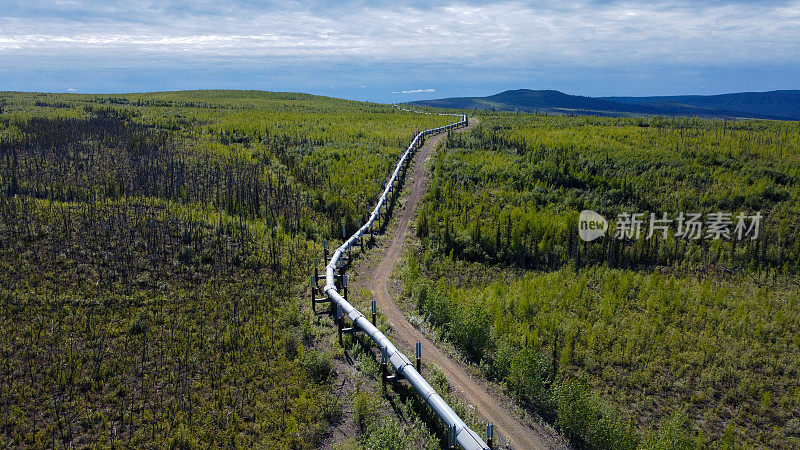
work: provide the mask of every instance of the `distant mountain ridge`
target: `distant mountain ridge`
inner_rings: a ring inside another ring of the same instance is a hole
[[[703,96],[697,95],[641,97],[588,97],[572,95],[553,90],[541,90],[520,89],[505,91],[494,95],[483,97],[460,97],[410,102],[410,104],[446,108],[530,112],[554,114],[626,116],[644,116],[657,115],[771,119],[782,120],[800,120],[800,90],[786,90],[763,92],[748,92]]]

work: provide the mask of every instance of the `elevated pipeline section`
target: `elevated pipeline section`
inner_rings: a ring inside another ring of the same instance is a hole
[[[403,168],[410,162],[414,151],[423,144],[425,137],[468,126],[468,115],[454,116],[460,117],[459,121],[445,126],[425,130],[417,134],[399,160],[376,205],[365,224],[340,246],[333,254],[325,269],[326,286],[322,289],[331,302],[353,321],[353,326],[368,335],[379,347],[383,360],[391,364],[397,374],[407,380],[430,406],[448,427],[451,441],[456,443],[465,450],[477,450],[490,448],[477,433],[468,427],[464,422],[420,374],[413,363],[391,343],[389,339],[365,316],[347,301],[338,291],[335,281],[340,260],[347,251],[358,242],[361,237],[370,232],[373,223],[378,220],[394,184],[398,179]]]

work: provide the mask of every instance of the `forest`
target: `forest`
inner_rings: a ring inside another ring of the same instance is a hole
[[[333,448],[436,448],[446,441],[446,431],[411,391],[399,385],[388,398],[377,393],[380,369],[366,339],[349,335],[339,344],[332,319],[308,310],[308,276],[326,241],[330,250],[362,224],[398,156],[417,131],[450,123],[448,116],[413,114],[394,107],[299,94],[250,91],[197,91],[115,95],[0,93],[0,380],[0,447],[227,447],[314,448],[324,443],[347,410],[353,417],[357,436]],[[415,223],[416,241],[407,254],[401,274],[406,307],[525,408],[543,417],[578,448],[784,448],[800,446],[800,241],[798,233],[800,206],[800,124],[780,121],[578,117],[482,112],[473,131],[450,134],[427,164],[432,177]],[[614,239],[621,213],[761,214],[758,236],[689,239],[675,235]],[[577,220],[581,210],[594,210],[613,223],[606,236],[588,243],[580,239]],[[431,382],[473,427],[479,425],[473,411],[450,392],[444,375],[430,366]],[[350,397],[338,391],[336,366],[349,358],[360,375]],[[354,305],[367,310],[371,293],[352,293]],[[379,326],[389,334],[392,326],[379,316]]]
[[[407,113],[392,107],[298,94],[249,91],[198,91],[116,95],[0,93],[0,330],[0,447],[228,447],[315,448],[342,416],[343,403],[335,393],[333,351],[320,336],[317,320],[304,305],[313,258],[321,255],[324,240],[334,243],[363,220],[397,157],[419,130],[448,124],[448,117]],[[383,440],[365,435],[362,442],[379,449]],[[361,402],[374,401],[364,393]]]
[[[408,253],[403,271],[404,297],[411,314],[421,315],[440,337],[451,342],[488,378],[500,383],[521,405],[541,415],[579,448],[720,448],[755,447],[788,448],[800,445],[800,335],[800,239],[797,216],[800,211],[800,125],[796,122],[752,120],[735,121],[688,118],[608,118],[486,113],[472,132],[450,136],[430,162],[431,181],[415,224],[419,243]],[[614,224],[605,237],[587,243],[578,237],[578,215],[583,210],[593,210],[613,222],[623,213],[668,214],[759,213],[762,217],[758,235],[743,239],[676,236],[675,230],[635,239],[614,238]]]

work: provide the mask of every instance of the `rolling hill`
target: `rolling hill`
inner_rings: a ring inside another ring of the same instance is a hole
[[[772,119],[781,120],[800,120],[800,90],[790,90],[763,92],[752,92],[704,96],[616,97],[590,97],[570,95],[554,90],[539,90],[520,89],[505,91],[494,95],[483,97],[460,97],[410,102],[415,105],[447,108],[529,112],[568,115],[646,116],[655,115]]]

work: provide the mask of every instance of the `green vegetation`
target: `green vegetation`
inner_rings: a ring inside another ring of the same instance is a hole
[[[368,341],[346,335],[343,348],[323,342],[320,329],[329,323],[300,308],[311,260],[320,254],[322,239],[334,241],[365,217],[394,161],[417,130],[447,123],[452,118],[411,114],[389,107],[296,94],[207,91],[106,96],[0,93],[0,425],[0,446],[255,446],[306,449],[318,445],[343,411],[335,392],[336,361],[346,350],[359,371],[376,381],[378,366]],[[576,444],[593,448],[791,447],[800,445],[800,288],[800,187],[800,127],[794,122],[578,118],[488,114],[472,133],[451,135],[432,161],[433,177],[416,225],[421,244],[405,269],[406,289],[415,308],[489,377],[503,384],[524,406],[538,411]],[[612,219],[622,212],[760,212],[764,217],[756,240],[610,239],[584,243],[577,237],[577,214],[590,208]],[[414,393],[397,384],[387,399],[360,385],[351,403],[358,436],[345,447],[392,448],[402,435],[412,448],[439,446],[446,437],[440,423]],[[432,382],[469,421],[475,420],[447,391],[446,381],[432,368]],[[396,416],[374,411],[393,406]]]
[[[787,448],[800,445],[800,341],[799,236],[800,198],[800,128],[797,123],[754,121],[731,122],[694,119],[634,119],[553,117],[499,114],[483,116],[481,125],[468,134],[451,136],[432,162],[432,179],[417,221],[421,244],[405,269],[406,288],[412,303],[443,337],[451,341],[489,377],[502,383],[521,403],[541,413],[576,444],[597,448],[660,448],[760,446]],[[669,236],[622,240],[605,237],[587,244],[577,237],[577,215],[582,209],[592,209],[613,220],[621,212],[666,213],[759,212],[764,216],[757,240],[688,240]]]
[[[342,227],[352,230],[365,213],[400,152],[417,130],[447,123],[447,117],[410,114],[388,107],[296,94],[208,91],[104,96],[0,93],[0,381],[0,447],[119,445],[133,447],[255,446],[305,449],[316,446],[342,412],[334,390],[331,351],[318,347],[310,313],[300,311],[299,303],[312,258],[321,252],[321,240],[340,238]]]
[[[356,429],[356,438],[342,443],[341,449],[427,449],[446,448],[448,444],[448,430],[434,410],[422,399],[411,385],[402,380],[386,383],[386,393],[379,392],[381,384],[380,357],[372,340],[363,334],[344,334],[342,346],[336,348],[353,360],[353,367],[376,386],[371,391],[368,385],[356,384],[355,394],[350,395],[350,407],[353,412],[353,423]],[[435,365],[428,364],[422,369],[426,378],[448,404],[474,429],[480,429],[486,425],[478,421],[475,411],[450,391],[450,386],[445,376]],[[350,299],[359,310],[368,310],[372,294],[369,290],[363,289]],[[392,326],[383,314],[378,310],[376,324],[386,335],[391,335]],[[334,328],[332,322],[326,329]]]
[[[467,135],[452,135],[447,143],[448,151],[438,154],[433,168],[435,180],[421,214],[418,234],[429,239],[442,253],[453,252],[455,257],[528,268],[557,268],[571,260],[581,264],[607,262],[614,267],[669,265],[680,263],[724,265],[729,268],[769,269],[771,273],[797,273],[800,268],[800,181],[800,128],[796,123],[703,121],[698,119],[631,119],[495,116],[495,120]],[[674,220],[678,213],[759,212],[766,217],[760,228],[760,240],[724,241],[647,238],[632,242],[609,240],[590,245],[578,245],[576,215],[582,209],[593,209],[611,220],[621,213],[669,213]]]

